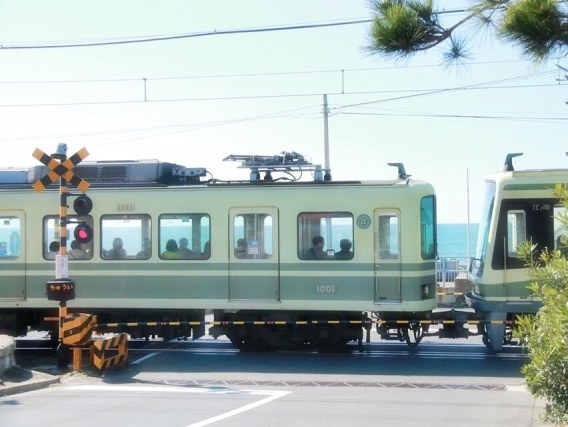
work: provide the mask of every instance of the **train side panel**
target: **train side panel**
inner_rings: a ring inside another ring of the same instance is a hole
[[[433,255],[426,259],[420,243],[424,225],[421,219],[422,200],[434,198],[432,186],[424,183],[411,181],[394,184],[361,183],[324,185],[208,186],[113,189],[104,188],[88,191],[95,207],[90,215],[95,232],[88,258],[69,260],[69,272],[77,284],[76,299],[68,303],[72,310],[111,314],[128,321],[163,320],[169,312],[176,319],[185,311],[191,319],[206,311],[236,312],[249,310],[287,312],[429,312],[435,307],[435,276]],[[54,261],[45,257],[49,240],[57,237],[53,225],[58,212],[58,194],[52,191],[41,192],[4,190],[0,195],[4,201],[0,216],[5,225],[0,240],[0,316],[16,315],[17,321],[29,323],[57,312],[56,303],[46,300],[45,283],[54,277]],[[195,223],[189,235],[190,248],[197,256],[191,259],[166,259],[164,253],[166,235],[189,221]],[[135,239],[125,244],[127,259],[109,259],[113,231],[125,235],[138,229]],[[307,260],[304,255],[316,231],[327,239],[327,259]],[[352,239],[352,259],[335,259],[342,238]],[[248,238],[249,249],[246,258],[239,258],[234,249],[240,237]],[[151,254],[142,259],[137,256],[146,235],[151,244]],[[429,243],[435,246],[435,235]]]

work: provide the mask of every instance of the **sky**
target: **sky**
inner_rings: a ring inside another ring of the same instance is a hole
[[[172,0],[164,2],[137,0],[78,2],[74,0],[2,0],[0,8],[0,168],[34,166],[40,163],[31,156],[35,147],[52,154],[59,143],[67,143],[69,156],[85,146],[91,155],[85,160],[158,159],[192,167],[206,167],[216,179],[245,178],[249,174],[236,163],[222,160],[230,154],[272,155],[294,150],[316,164],[325,166],[323,96],[327,93],[330,167],[333,180],[394,179],[396,170],[386,163],[402,162],[411,177],[431,182],[437,191],[439,223],[478,223],[485,176],[501,169],[507,152],[525,153],[514,161],[516,169],[567,168],[568,80],[557,64],[568,69],[568,60],[553,58],[541,65],[523,57],[520,50],[477,28],[470,34],[471,57],[466,65],[448,69],[442,65],[442,48],[418,54],[399,62],[370,52],[370,23],[274,31],[283,27],[363,21],[373,18],[368,0],[289,0],[282,2],[263,0]],[[468,6],[468,0],[441,0],[436,2],[450,11]],[[104,43],[155,38],[167,37],[161,41],[109,44]],[[452,21],[464,16],[458,13],[446,13],[442,19]]]

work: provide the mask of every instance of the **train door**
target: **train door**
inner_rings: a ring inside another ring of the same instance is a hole
[[[25,215],[23,211],[0,210],[0,299],[25,299],[26,274],[26,260],[23,242],[25,241]]]
[[[275,207],[242,207],[230,209],[229,244],[229,300],[255,300],[280,301],[279,276],[278,211]]]
[[[400,249],[400,212],[396,209],[377,209],[374,214],[375,218],[375,258],[374,262],[375,266],[375,295],[374,297],[375,303],[401,303],[401,272]]]

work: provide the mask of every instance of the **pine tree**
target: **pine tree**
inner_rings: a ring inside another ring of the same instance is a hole
[[[446,44],[448,48],[444,54],[444,61],[449,65],[469,58],[467,36],[480,29],[464,25],[473,23],[493,29],[502,40],[519,46],[524,54],[538,62],[543,61],[554,54],[566,54],[568,50],[568,2],[561,0],[479,0],[470,8],[464,11],[466,16],[451,25],[444,25],[440,18],[444,12],[435,8],[434,0],[370,0],[375,14],[371,31],[371,44],[368,51],[388,57],[405,58],[434,47]]]

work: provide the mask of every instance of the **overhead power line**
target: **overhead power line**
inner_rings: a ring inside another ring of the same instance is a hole
[[[314,24],[305,24],[258,28],[219,30],[212,30],[204,32],[199,32],[173,35],[153,36],[141,38],[131,38],[116,40],[68,43],[52,43],[48,42],[45,44],[10,44],[4,43],[0,44],[0,50],[29,49],[42,49],[73,48],[103,46],[132,44],[176,40],[221,35],[245,34],[256,33],[298,30],[359,24],[371,22],[369,18],[360,20],[344,21],[328,23]]]
[[[208,102],[253,99],[259,100],[267,99],[314,97],[321,97],[322,92],[305,92],[303,93],[291,93],[256,95],[242,95],[215,97],[181,98],[145,99],[130,100],[67,102],[15,104],[0,104],[0,108],[31,107],[52,107],[102,105],[137,104],[152,104],[186,102]],[[526,89],[544,87],[558,87],[556,83],[549,84],[536,84],[483,87],[461,87],[426,90],[411,89],[405,90],[352,91],[327,91],[328,96],[335,95],[339,96],[350,95],[373,95],[399,93],[411,93],[408,95],[403,95],[396,97],[381,99],[334,107],[336,109],[342,109],[356,107],[363,105],[381,103],[405,99],[459,91],[482,90],[487,90]]]
[[[233,96],[186,98],[142,99],[124,100],[69,102],[6,104],[0,104],[0,108],[35,107],[52,107],[75,106],[106,105],[133,104],[152,104],[186,102],[207,102],[241,100],[252,100],[311,97],[321,97],[322,92],[305,92],[303,93],[291,93],[256,95],[237,95]],[[381,103],[405,99],[459,91],[480,90],[487,90],[526,89],[542,87],[558,87],[556,83],[549,84],[536,84],[483,87],[461,87],[426,90],[419,90],[415,89],[401,90],[357,91],[327,91],[328,96],[335,95],[339,96],[352,95],[373,95],[397,93],[411,93],[408,95],[402,95],[397,97],[368,101],[335,107],[335,109],[342,109],[356,107],[363,105]]]
[[[517,85],[505,86],[496,86],[496,84],[521,80],[524,80],[532,76],[530,75],[522,75],[513,77],[491,81],[462,86],[446,88],[426,90],[416,90],[412,93],[408,95],[402,95],[397,97],[370,101],[361,102],[352,104],[335,107],[336,110],[339,110],[373,104],[393,101],[405,99],[459,91],[476,90],[501,89],[540,87],[558,86],[555,84]],[[544,71],[546,72],[539,73],[539,75],[551,74],[554,71]]]
[[[545,117],[547,116],[537,117],[505,115],[469,114],[454,114],[409,112],[405,113],[399,112],[394,113],[384,112],[343,112],[338,114],[347,115],[378,116],[409,117],[443,118],[472,119],[504,120],[538,122],[557,122],[565,124],[568,120],[568,117]]]
[[[127,37],[120,39],[109,39],[81,42],[49,42],[41,43],[37,42],[31,43],[0,43],[0,50],[44,49],[76,48],[89,47],[133,44],[176,40],[223,35],[248,34],[271,32],[302,30],[319,28],[343,26],[370,23],[374,19],[355,19],[349,20],[321,23],[270,26],[257,28],[248,28],[221,30],[214,29],[209,31],[180,34],[149,36],[139,36]],[[439,14],[449,14],[466,12],[465,8],[464,9],[446,10],[439,12]]]
[[[409,98],[420,97],[450,92],[472,90],[511,89],[558,86],[558,83],[548,84],[496,85],[500,83],[511,82],[554,73],[554,70],[546,70],[540,72],[462,86],[441,88],[423,89],[399,89],[355,91],[347,91],[342,87],[340,91],[324,91],[329,95],[367,95],[390,94],[403,94],[396,97],[362,102],[334,107],[333,109],[338,110],[365,105],[392,101]],[[66,106],[99,105],[155,103],[199,102],[212,101],[224,101],[248,99],[273,99],[321,96],[322,92],[308,92],[254,94],[215,96],[168,98],[148,98],[144,91],[144,96],[133,99],[100,100],[63,102],[45,102],[0,104],[0,108],[19,107],[55,107]],[[90,81],[76,81],[68,83],[86,83]],[[47,84],[58,83],[49,80]],[[9,82],[0,82],[0,84],[9,84]],[[31,83],[40,83],[36,81]]]
[[[360,72],[369,72],[402,69],[397,65],[390,66],[355,68],[298,70],[284,71],[274,71],[242,73],[212,74],[204,74],[155,77],[132,77],[128,78],[84,79],[50,80],[0,80],[0,85],[11,85],[9,84],[22,85],[55,84],[73,84],[127,82],[139,82],[144,81],[148,83],[159,81],[184,80],[213,79],[246,78],[284,76],[306,75],[313,74],[324,74]],[[490,65],[527,62],[527,59],[505,59],[501,60],[477,61],[468,62],[466,66],[485,65]],[[405,64],[404,69],[440,68],[441,64],[429,64],[415,65]]]

